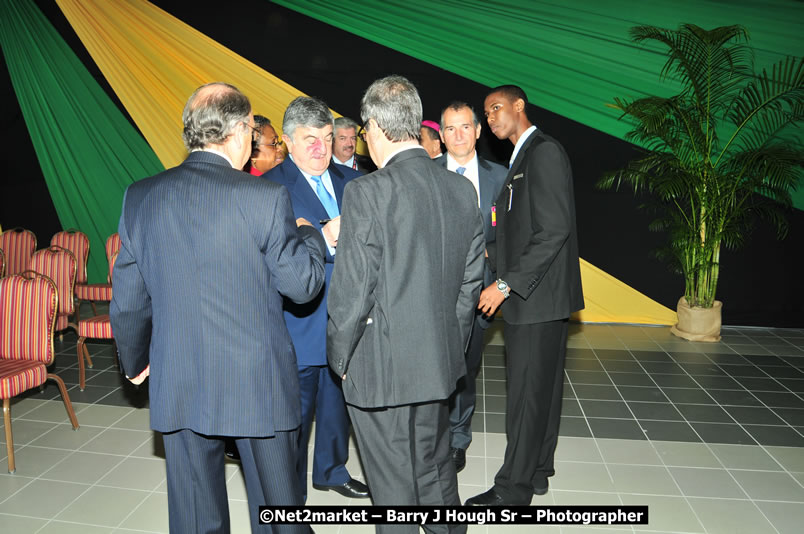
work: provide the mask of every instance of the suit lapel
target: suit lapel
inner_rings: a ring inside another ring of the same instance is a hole
[[[306,210],[312,212],[319,219],[328,219],[329,217],[326,211],[312,188],[296,165],[288,158],[289,166],[289,185],[288,189],[293,199],[293,203],[298,203],[304,206]]]
[[[339,208],[339,213],[342,208],[342,201],[345,184],[345,177],[335,164],[331,164],[328,168],[334,191],[337,203]]]

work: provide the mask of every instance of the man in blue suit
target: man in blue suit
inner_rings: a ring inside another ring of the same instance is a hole
[[[241,171],[251,152],[253,120],[249,100],[232,85],[217,83],[204,85],[192,94],[183,111],[183,137],[190,154],[181,165],[134,184],[126,191],[119,227],[121,246],[113,275],[114,297],[109,310],[123,372],[138,384],[149,374],[151,428],[163,433],[166,460],[170,533],[230,532],[222,436],[234,437],[242,457],[254,532],[262,531],[256,523],[257,505],[303,505],[294,469],[301,418],[296,358],[282,314],[282,297],[301,303],[317,296],[323,284],[326,247],[318,231],[301,219],[295,223],[287,190]],[[275,525],[272,532],[310,532],[307,525]]]
[[[340,208],[345,184],[361,174],[349,168],[332,162],[333,116],[324,102],[311,97],[299,97],[290,103],[283,117],[283,138],[291,157],[262,176],[286,187],[290,193],[295,216],[311,220],[327,239],[326,270],[326,285],[311,302],[304,304],[285,301],[285,318],[296,350],[301,391],[302,425],[299,449],[298,478],[306,498],[307,464],[307,450],[314,413],[316,417],[316,427],[312,479],[314,489],[332,490],[351,498],[367,498],[369,494],[367,485],[352,478],[346,468],[350,422],[346,409],[339,377],[335,376],[327,365],[326,343],[328,286],[332,275],[340,223]]]
[[[507,169],[501,165],[485,160],[477,154],[475,146],[481,132],[481,125],[472,107],[464,102],[453,102],[442,111],[440,122],[440,136],[447,149],[446,156],[434,160],[447,169],[462,175],[470,181],[475,189],[483,219],[485,243],[487,247],[495,243],[495,231],[492,216],[492,207],[505,181]],[[450,453],[458,473],[466,465],[466,451],[472,440],[471,422],[475,407],[476,395],[475,381],[482,359],[484,334],[494,317],[483,316],[478,310],[466,354],[467,374],[458,381],[457,388],[450,398]],[[488,261],[484,261],[484,288],[492,283],[495,278]]]

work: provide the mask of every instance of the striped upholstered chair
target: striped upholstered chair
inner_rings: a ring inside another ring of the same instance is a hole
[[[25,272],[0,279],[0,396],[3,400],[3,409],[9,473],[15,472],[15,463],[11,416],[11,398],[25,391],[40,386],[49,378],[57,383],[70,420],[74,429],[78,429],[79,425],[63,380],[59,376],[48,373],[47,366],[52,363],[54,357],[53,336],[58,307],[58,293],[55,283],[47,277],[31,271]]]
[[[97,315],[96,302],[111,301],[112,293],[111,278],[109,277],[106,283],[84,284],[76,284],[75,292],[76,298],[80,301],[82,300],[89,301],[92,307],[94,315]],[[106,241],[106,246],[105,244],[107,262],[111,265],[112,257],[119,251],[120,245],[119,233],[113,233]]]
[[[69,317],[73,314],[75,309],[73,296],[77,267],[77,262],[74,255],[67,249],[57,246],[52,246],[48,248],[36,251],[31,259],[30,266],[31,270],[49,277],[55,282],[59,296],[59,308],[55,328],[55,332],[60,332],[69,327],[76,328],[75,324],[69,322]]]
[[[0,236],[0,249],[3,249],[6,259],[6,275],[16,274],[28,269],[31,257],[35,251],[37,242],[35,236],[31,231],[18,227],[1,233]]]
[[[76,279],[74,289],[74,294],[79,300],[84,300],[79,295],[79,287],[87,285],[87,264],[90,248],[90,242],[88,236],[84,233],[75,229],[69,229],[57,233],[51,238],[50,246],[59,246],[70,251],[74,255],[77,262],[76,271]],[[80,301],[75,305],[76,322],[80,315]],[[59,298],[66,298],[61,293]]]
[[[79,320],[77,330],[78,334],[77,351],[79,367],[79,387],[82,392],[85,388],[85,373],[84,360],[86,360],[86,365],[91,368],[93,366],[88,349],[85,344],[86,339],[114,339],[109,314],[97,315],[90,318]],[[117,251],[115,251],[109,262],[109,266],[108,279],[111,280],[114,266],[117,256]],[[108,299],[111,300],[111,294]]]

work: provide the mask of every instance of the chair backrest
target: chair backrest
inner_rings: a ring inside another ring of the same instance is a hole
[[[77,266],[76,283],[85,284],[87,281],[87,263],[90,244],[88,236],[84,233],[75,229],[69,229],[56,233],[52,238],[50,244],[62,247],[72,252],[77,261]]]
[[[105,246],[106,252],[107,261],[109,265],[109,276],[107,280],[108,283],[111,283],[111,270],[113,266],[114,260],[120,248],[121,244],[120,240],[119,233],[115,233],[107,238]]]
[[[111,283],[114,267],[114,265],[118,256],[119,251],[115,251],[111,258],[109,262],[109,268],[108,275],[109,283]]]
[[[40,361],[48,365],[52,362],[54,356],[53,337],[59,299],[56,285],[49,277],[30,271],[25,271],[20,274],[13,275],[0,279],[0,358],[16,360],[33,360]]]
[[[74,288],[76,277],[77,262],[74,255],[67,249],[57,246],[53,246],[36,251],[31,259],[30,269],[38,273],[46,275],[54,281],[58,290],[59,298],[59,313],[70,315],[74,312]]]
[[[31,257],[36,248],[36,236],[29,230],[19,227],[5,231],[0,236],[0,249],[3,249],[6,259],[6,275],[16,274],[28,269]]]
[[[5,255],[1,247],[0,250],[0,278],[3,278],[5,275]]]

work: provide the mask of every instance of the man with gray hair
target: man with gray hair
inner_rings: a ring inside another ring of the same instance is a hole
[[[367,174],[376,170],[376,167],[369,158],[356,152],[359,127],[355,121],[347,117],[339,117],[334,120],[333,153],[332,157],[335,163],[349,167],[362,173]]]
[[[190,152],[183,164],[131,185],[126,191],[119,226],[121,245],[113,273],[114,297],[109,308],[122,371],[137,385],[149,375],[151,428],[162,433],[166,462],[170,533],[230,532],[224,461],[224,437],[233,437],[241,454],[254,533],[260,531],[256,522],[258,505],[302,505],[295,470],[300,421],[298,377],[290,337],[282,316],[282,296],[299,303],[315,298],[323,283],[326,246],[318,231],[301,219],[294,222],[288,193],[282,186],[256,179],[241,171],[251,152],[254,123],[248,98],[231,85],[215,82],[198,88],[186,103],[183,115],[185,144]],[[309,532],[307,525],[283,525],[271,532]]]
[[[457,477],[450,455],[448,398],[466,371],[464,354],[470,335],[483,273],[483,226],[474,188],[468,180],[433,163],[417,141],[423,108],[416,88],[402,76],[391,76],[373,82],[360,102],[369,152],[380,170],[350,182],[344,195],[341,236],[329,296],[328,357],[331,368],[343,379],[343,391],[355,430],[374,505],[459,505]],[[465,532],[466,525],[425,525],[427,532]],[[418,532],[418,525],[377,526],[377,532]]]
[[[304,305],[286,301],[284,313],[298,359],[298,369],[301,392],[302,424],[297,471],[303,494],[307,496],[307,452],[313,417],[315,413],[316,426],[312,476],[313,487],[320,490],[331,490],[351,498],[366,498],[370,495],[365,484],[352,478],[345,466],[348,456],[348,440],[350,424],[339,379],[327,366],[326,343],[327,313],[327,292],[333,268],[340,224],[340,204],[346,183],[361,174],[332,162],[333,116],[326,103],[310,97],[298,97],[289,104],[283,119],[283,138],[289,150],[289,158],[262,176],[289,189],[294,215],[312,221],[329,243],[326,258],[326,283],[314,300]]]

